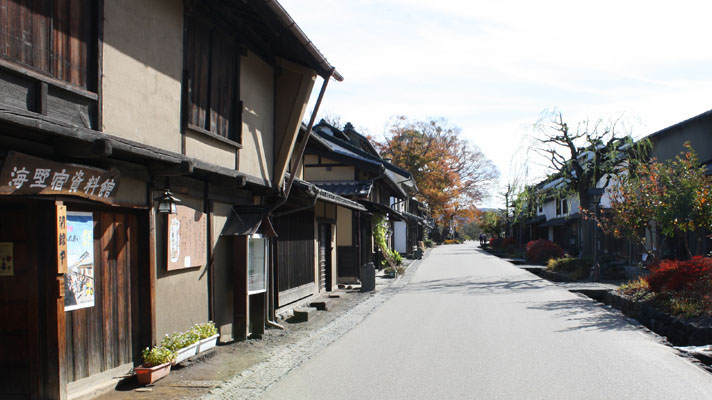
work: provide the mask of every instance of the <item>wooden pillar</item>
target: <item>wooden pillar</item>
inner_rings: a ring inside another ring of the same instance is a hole
[[[248,282],[247,267],[248,263],[247,254],[248,237],[240,235],[233,236],[234,265],[233,278],[233,338],[236,340],[243,340],[247,338],[249,326],[248,325]]]
[[[146,325],[143,328],[145,340],[147,340],[147,345],[155,345],[157,340],[156,325],[156,292],[155,288],[157,271],[156,270],[156,214],[152,199],[149,203],[151,206],[148,212],[148,227],[143,231],[147,233],[148,250],[146,268],[141,275],[141,298],[146,300],[144,308],[141,312],[141,318]],[[148,192],[150,197],[151,192],[150,186]]]
[[[66,236],[66,208],[61,201],[56,201],[52,212],[54,229],[49,230],[54,234],[50,237],[42,235],[38,238],[39,248],[54,249],[47,258],[48,267],[39,271],[45,271],[46,287],[46,355],[46,381],[44,387],[44,397],[63,400],[67,398],[66,357],[66,332],[64,304],[64,274],[66,270],[66,260],[61,259],[62,255],[59,243],[59,237],[62,232],[60,225],[62,217],[64,217],[64,232]],[[66,244],[64,254],[66,258]]]

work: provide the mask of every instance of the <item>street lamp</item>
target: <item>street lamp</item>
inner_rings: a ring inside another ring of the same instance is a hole
[[[160,196],[153,199],[159,202],[158,207],[158,213],[165,214],[176,214],[176,203],[180,202],[181,200],[175,197],[171,191],[167,187]]]
[[[596,218],[598,217],[598,206],[601,199],[605,190],[604,188],[596,188],[589,188],[588,191],[591,201],[591,208],[593,208],[594,215],[593,232],[593,255],[591,275],[591,279],[596,282],[600,281],[600,267],[598,263],[597,256],[597,230],[597,222]]]

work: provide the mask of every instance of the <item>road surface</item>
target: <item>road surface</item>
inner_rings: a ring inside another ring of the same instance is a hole
[[[439,246],[424,260],[408,285],[371,313],[364,321],[272,386],[262,397],[268,399],[649,399],[712,399],[712,375],[663,344],[660,339],[618,313],[537,277],[504,261],[482,252],[470,241],[463,245]]]

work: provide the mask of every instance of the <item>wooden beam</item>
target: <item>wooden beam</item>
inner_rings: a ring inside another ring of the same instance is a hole
[[[155,163],[150,166],[150,173],[154,176],[180,176],[189,175],[193,173],[194,167],[194,163],[189,160],[184,160],[179,163],[175,165],[166,166],[161,164]]]
[[[85,159],[108,158],[113,154],[113,146],[110,140],[106,139],[98,139],[93,142],[75,142],[67,143],[65,142],[56,146],[56,151],[61,155],[74,158],[87,158]]]

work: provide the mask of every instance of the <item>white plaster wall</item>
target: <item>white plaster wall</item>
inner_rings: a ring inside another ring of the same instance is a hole
[[[395,221],[394,224],[394,248],[397,252],[402,253],[407,253],[407,246],[406,242],[407,236],[406,232],[407,224],[403,221]]]
[[[107,133],[179,153],[181,146],[180,127],[181,83],[183,63],[182,49],[183,33],[183,2],[179,0],[158,0],[154,1],[132,0],[104,2],[102,104],[102,130]]]
[[[352,211],[343,207],[337,207],[337,219],[336,246],[353,246],[352,229]]]
[[[546,202],[545,202],[543,206],[543,212],[547,219],[548,220],[552,219],[557,217],[556,212],[556,201],[554,200],[550,200]]]
[[[199,133],[188,131],[186,133],[186,156],[198,159],[199,160],[231,169],[235,169],[235,153],[237,149],[233,147]]]
[[[239,169],[240,171],[259,178],[268,183],[272,181],[274,149],[274,69],[253,53],[249,52],[247,56],[241,57],[240,94],[244,107],[242,111],[243,122],[242,141],[243,148],[240,152]]]
[[[215,274],[214,284],[215,288],[215,323],[221,336],[219,341],[227,342],[233,339],[232,331],[233,313],[233,268],[234,268],[232,255],[233,243],[232,236],[219,236],[231,212],[232,205],[228,204],[215,202],[213,205],[213,225],[212,229],[213,239],[214,270]]]
[[[156,277],[155,289],[156,295],[156,332],[159,339],[165,334],[187,330],[194,324],[208,321],[208,282],[206,270],[206,264],[200,267],[174,271],[166,271],[166,234],[165,215],[156,215],[156,222]],[[203,211],[203,200],[181,196],[181,204],[197,210]]]
[[[339,167],[305,167],[305,180],[312,182],[325,181],[336,181],[345,180],[349,181],[354,180],[354,168],[347,166],[337,166]],[[326,169],[330,168],[330,170]]]
[[[568,215],[574,214],[580,212],[579,207],[580,204],[579,200],[578,195],[573,195],[568,198],[569,210]]]
[[[115,202],[124,205],[146,206],[147,197],[146,194],[147,186],[146,182],[139,180],[123,176],[120,177],[118,192],[115,197]]]

